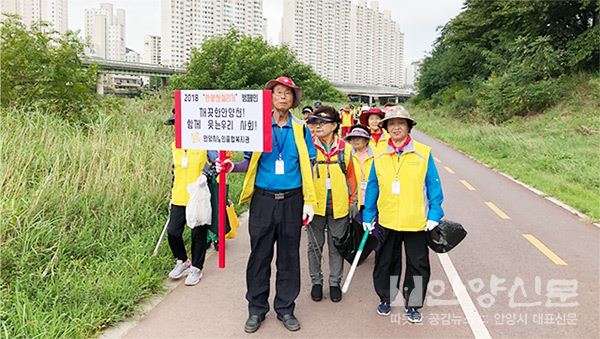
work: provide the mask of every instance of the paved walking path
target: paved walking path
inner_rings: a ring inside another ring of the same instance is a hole
[[[143,318],[123,335],[127,338],[226,338],[236,337],[271,338],[291,337],[306,338],[363,338],[386,337],[402,338],[525,337],[597,338],[600,334],[598,291],[599,274],[600,232],[596,226],[581,221],[574,215],[512,181],[425,135],[414,130],[415,139],[431,145],[442,181],[445,197],[446,218],[462,222],[469,232],[467,239],[448,255],[430,254],[432,271],[429,297],[423,310],[424,322],[417,325],[407,323],[401,307],[393,307],[391,317],[378,316],[375,311],[378,301],[372,285],[373,255],[358,268],[349,291],[340,303],[331,303],[326,287],[324,300],[314,303],[310,298],[310,281],[307,267],[306,248],[307,232],[303,233],[301,248],[302,286],[295,312],[303,327],[297,333],[287,332],[271,310],[258,332],[249,335],[242,330],[247,314],[245,295],[245,268],[249,251],[246,217],[242,218],[237,239],[227,241],[227,268],[217,269],[217,254],[207,257],[203,280],[196,287],[177,286]],[[274,293],[274,276],[272,276],[271,301]],[[328,272],[325,255],[324,273]],[[463,289],[457,279],[465,284]]]

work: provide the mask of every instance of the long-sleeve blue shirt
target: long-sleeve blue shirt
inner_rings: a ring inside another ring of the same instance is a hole
[[[290,116],[286,124],[280,127],[274,119],[272,119],[272,152],[262,152],[260,162],[259,160],[255,185],[263,189],[277,191],[294,189],[302,186],[302,178],[300,168],[298,151],[293,133],[292,121],[293,117]],[[316,150],[308,127],[304,126],[304,138],[308,151],[309,158],[314,159],[316,155]],[[280,152],[281,157],[284,161],[284,175],[279,175],[275,174],[275,161],[279,159]],[[252,152],[244,152],[245,159],[251,159]]]
[[[443,199],[443,194],[439,175],[433,157],[430,152],[425,180],[427,198],[429,204],[427,214],[427,219],[434,221],[439,222],[444,215],[444,212],[441,206]],[[366,223],[372,221],[378,213],[377,206],[377,202],[379,195],[379,186],[375,168],[375,162],[373,162],[368,181],[367,188],[365,194],[365,208],[363,212],[363,219]],[[402,151],[398,152],[398,156],[402,155]]]

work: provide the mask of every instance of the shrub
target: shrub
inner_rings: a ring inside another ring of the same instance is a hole
[[[23,107],[25,112],[37,108],[42,111],[49,112],[69,118],[78,118],[95,103],[96,68],[92,67],[87,69],[83,68],[79,56],[83,51],[83,44],[79,41],[74,33],[70,31],[63,35],[53,30],[46,23],[35,24],[29,29],[15,16],[7,16],[0,29],[0,49],[2,53],[0,64],[0,76],[2,80],[0,105],[4,108],[12,107],[14,108]]]

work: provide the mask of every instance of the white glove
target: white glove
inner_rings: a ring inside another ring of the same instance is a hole
[[[304,204],[303,209],[303,213],[302,218],[304,223],[307,224],[311,222],[313,220],[314,214],[313,206],[309,204]]]
[[[374,229],[374,225],[371,223],[367,222],[363,222],[363,231],[367,231],[368,230],[370,234]]]
[[[217,173],[219,173],[223,170],[226,172],[224,173],[229,173],[233,171],[234,167],[234,165],[231,160],[227,159],[226,158],[223,162],[219,159],[217,159],[215,163],[215,168]]]
[[[202,184],[206,184],[207,183],[207,179],[206,175],[202,174],[201,174],[198,180],[198,183],[202,185]]]
[[[427,220],[425,231],[430,231],[436,228],[439,224],[440,223],[432,220]]]

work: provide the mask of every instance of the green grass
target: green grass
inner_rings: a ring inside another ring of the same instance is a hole
[[[1,261],[0,282],[0,334],[8,338],[88,337],[135,312],[136,303],[149,296],[160,292],[167,271],[171,268],[172,259],[165,240],[157,257],[150,256],[167,217],[171,180],[170,143],[173,139],[173,128],[162,125],[172,105],[169,97],[120,101],[118,105],[107,105],[85,126],[70,124],[57,117],[21,110],[2,110],[0,128],[0,257]],[[230,197],[237,201],[242,175],[232,176]]]
[[[460,121],[452,118],[441,110],[429,111],[413,109],[414,115],[418,122],[418,128],[460,150],[542,191],[563,201],[589,216],[594,221],[600,220],[600,77],[579,75],[568,80],[564,97],[560,103],[542,114],[526,117],[514,118],[499,126],[479,121],[473,122]]]

